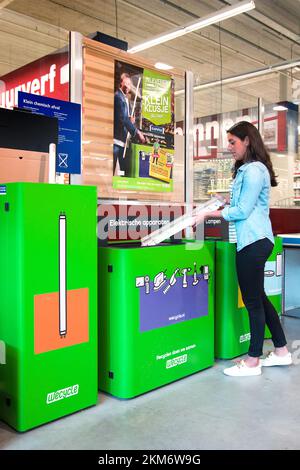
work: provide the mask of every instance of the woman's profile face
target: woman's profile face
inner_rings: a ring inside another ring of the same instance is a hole
[[[231,152],[233,156],[236,161],[240,161],[243,160],[246,152],[249,141],[247,136],[244,140],[242,140],[236,136],[230,133],[227,133],[228,146],[228,150]]]

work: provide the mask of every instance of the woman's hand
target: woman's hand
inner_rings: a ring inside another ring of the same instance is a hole
[[[223,196],[222,194],[222,196],[218,194],[213,194],[213,196],[220,200],[222,202],[223,202],[228,205],[229,203],[230,205],[230,196],[228,194]]]
[[[206,218],[209,217],[222,217],[222,211],[220,210],[214,210],[216,211],[206,212],[205,216]]]
[[[201,212],[195,216],[193,218],[192,225],[191,223],[192,227],[194,225],[198,225],[199,223],[203,223],[205,218],[206,217],[208,213],[203,211]]]

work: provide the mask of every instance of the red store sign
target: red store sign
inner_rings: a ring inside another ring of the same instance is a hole
[[[11,72],[4,76],[0,77],[0,106],[6,108],[12,108],[18,105],[18,91],[22,91],[67,101],[69,101],[69,53],[66,51],[48,55]]]

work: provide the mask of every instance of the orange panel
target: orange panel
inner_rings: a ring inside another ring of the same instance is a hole
[[[62,348],[89,341],[89,333],[88,329],[89,325],[88,317],[89,311],[89,292],[88,288],[83,288],[67,291],[67,330],[65,336],[61,336],[59,330],[59,292],[38,295],[34,296],[34,348],[35,354],[39,354],[45,352]]]

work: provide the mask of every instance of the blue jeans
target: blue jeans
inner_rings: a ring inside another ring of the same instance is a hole
[[[243,301],[248,311],[249,316],[251,337],[248,355],[254,357],[262,356],[265,330],[265,325],[267,325],[271,333],[273,342],[275,347],[282,347],[287,344],[285,336],[277,313],[274,307],[266,295],[264,289],[264,274],[265,264],[273,249],[273,244],[269,239],[265,238],[252,243],[236,253],[236,264],[237,274]]]

